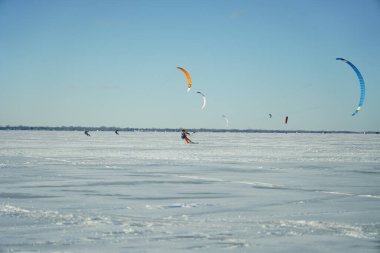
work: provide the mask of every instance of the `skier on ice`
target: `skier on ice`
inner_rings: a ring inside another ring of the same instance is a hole
[[[192,143],[192,141],[186,136],[191,134],[184,129],[181,129],[181,133],[182,131],[181,135],[181,139],[183,139],[188,143]]]

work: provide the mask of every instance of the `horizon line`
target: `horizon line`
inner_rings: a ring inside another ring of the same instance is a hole
[[[54,127],[50,126],[26,126],[22,125],[16,126],[9,126],[11,125],[1,126],[0,124],[0,130],[18,130],[47,131],[86,131],[84,130],[93,131],[125,131],[132,132],[136,131],[151,132],[177,132],[182,128],[148,127],[110,127],[106,126],[94,127],[72,126],[58,126]],[[336,130],[310,130],[300,129],[296,130],[262,129],[257,129],[219,128],[187,128],[188,131],[193,132],[220,132],[243,133],[338,133],[367,134],[379,134],[379,131],[370,130],[368,131]]]

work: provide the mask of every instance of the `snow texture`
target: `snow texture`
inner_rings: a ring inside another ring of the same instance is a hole
[[[359,134],[269,134],[195,133],[189,137],[200,144],[190,146],[180,139],[180,133],[130,132],[91,132],[91,138],[81,132],[24,131],[0,131],[0,252],[247,252],[324,252],[380,252],[380,136]]]

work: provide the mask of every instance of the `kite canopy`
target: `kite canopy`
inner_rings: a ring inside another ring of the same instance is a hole
[[[228,119],[226,115],[222,115],[223,119],[224,118],[226,122],[226,128],[228,128],[229,124],[229,123]]]
[[[365,82],[360,72],[356,67],[355,65],[354,65],[349,61],[345,59],[341,58],[336,58],[336,60],[340,60],[346,63],[351,66],[351,67],[355,72],[359,80],[360,86],[360,92],[361,90],[359,102],[358,106],[352,115],[353,116],[359,112],[362,108],[364,102],[365,96]]]
[[[190,76],[188,72],[184,69],[180,67],[176,67],[179,69],[185,74],[188,82],[188,90],[189,92],[192,85],[192,81]]]
[[[206,97],[203,93],[198,91],[197,93],[198,93],[202,96],[203,102],[202,109],[201,107],[202,111],[205,107],[206,105]]]
[[[288,122],[288,116],[286,116],[285,119],[285,124],[289,123]]]

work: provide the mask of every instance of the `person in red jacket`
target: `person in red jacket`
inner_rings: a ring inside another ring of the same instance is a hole
[[[181,135],[181,139],[184,139],[187,143],[191,143],[192,141],[186,136],[191,134],[189,133],[184,129],[181,129],[181,133],[182,131]]]

